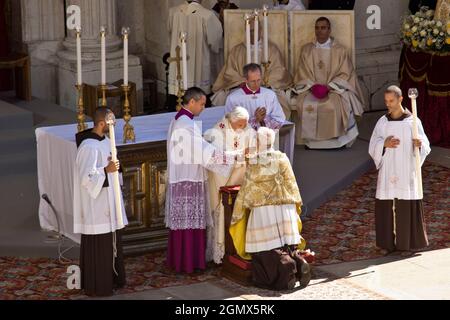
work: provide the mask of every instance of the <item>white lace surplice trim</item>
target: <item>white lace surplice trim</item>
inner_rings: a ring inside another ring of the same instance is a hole
[[[212,225],[212,219],[210,215],[209,194],[206,182],[201,182],[184,181],[181,182],[170,184],[168,186],[166,201],[166,226],[172,230],[199,229],[205,229],[207,225]]]

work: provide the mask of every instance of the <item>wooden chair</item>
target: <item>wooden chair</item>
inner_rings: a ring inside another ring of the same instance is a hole
[[[15,86],[14,84],[17,98],[28,101],[32,100],[31,99],[31,86],[30,63],[30,59],[28,55],[20,53],[15,53],[5,57],[0,57],[0,69],[14,69]]]
[[[244,17],[246,13],[252,13],[252,10],[240,9],[234,9],[232,10],[228,9],[224,11],[224,58],[225,62],[232,48],[241,43],[245,43],[245,22]],[[270,10],[268,15],[269,35],[269,41],[275,44],[281,52],[285,60],[285,65],[287,68],[289,62],[288,45],[288,16],[286,11],[278,10]],[[262,12],[261,14],[259,28],[263,28],[263,23]],[[262,61],[262,55],[259,60]]]
[[[223,258],[223,263],[221,273],[222,276],[247,287],[252,285],[252,279],[251,262],[242,260],[236,253],[235,247],[229,231],[235,200],[240,188],[239,186],[227,186],[220,189],[222,201],[224,207],[225,223],[225,254]]]
[[[290,60],[291,74],[295,77],[298,67],[301,50],[304,45],[315,40],[315,21],[320,17],[326,17],[330,20],[332,29],[331,36],[347,49],[354,65],[356,69],[356,56],[355,33],[354,11],[350,10],[308,10],[306,11],[294,11],[290,12],[290,35],[291,39],[290,48]],[[292,114],[291,118],[294,118],[297,111],[295,101],[290,101]]]

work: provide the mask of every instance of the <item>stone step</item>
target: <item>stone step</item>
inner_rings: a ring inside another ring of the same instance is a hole
[[[368,154],[368,142],[357,139],[351,149],[331,150],[305,150],[303,146],[296,146],[295,150],[294,163],[293,168],[303,201],[303,216],[309,216],[313,214],[315,209],[319,207],[340,191],[351,185],[352,182],[366,172],[373,168],[373,162]]]
[[[37,172],[37,158],[35,150],[26,150],[21,152],[15,153],[0,153],[0,178],[11,176],[18,174]]]
[[[0,134],[0,154],[9,154],[20,153],[28,151],[36,151],[36,138],[34,134],[34,130],[31,128],[24,128],[22,129],[17,129],[1,131]]]
[[[2,100],[0,100],[0,133],[4,131],[14,129],[29,128],[33,128],[33,113],[18,107]]]

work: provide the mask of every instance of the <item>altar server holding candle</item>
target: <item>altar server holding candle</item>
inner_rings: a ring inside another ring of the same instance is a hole
[[[424,248],[428,245],[428,241],[425,228],[424,214],[420,182],[420,178],[416,169],[416,156],[420,157],[419,162],[421,166],[430,152],[430,145],[419,118],[417,121],[418,133],[415,139],[413,131],[414,122],[413,115],[401,105],[403,99],[401,89],[396,86],[390,86],[385,92],[384,99],[389,112],[379,119],[372,134],[369,147],[369,153],[373,159],[377,169],[379,170],[375,205],[376,245],[388,252],[400,251],[402,255],[410,255],[414,251]],[[415,148],[419,150],[418,155],[414,153]]]
[[[102,107],[96,109],[94,117],[94,127],[76,134],[78,149],[74,171],[74,206],[73,210],[74,222],[74,233],[81,234],[80,260],[81,278],[81,287],[88,296],[112,296],[114,286],[122,288],[125,284],[125,272],[121,242],[122,230],[128,224],[122,197],[120,190],[119,197],[122,215],[121,219],[117,217],[116,205],[112,174],[119,170],[119,163],[111,161],[111,143],[106,135],[109,131],[106,119],[111,112],[108,108]]]

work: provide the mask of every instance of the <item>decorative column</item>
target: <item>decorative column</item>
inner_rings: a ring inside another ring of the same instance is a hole
[[[63,0],[36,0],[32,1],[24,0],[10,1],[12,16],[12,49],[15,51],[26,52],[29,54],[31,63],[31,87],[33,96],[42,99],[52,102],[57,102],[58,93],[55,84],[57,81],[58,60],[57,53],[60,47],[60,43],[64,38],[64,7]]]
[[[79,6],[81,10],[81,29],[83,82],[90,85],[98,85],[101,81],[100,48],[100,39],[99,35],[101,26],[105,26],[106,30],[106,79],[107,83],[111,83],[123,78],[123,58],[122,41],[118,33],[122,26],[117,26],[116,20],[117,10],[117,0],[68,0],[66,6],[75,5]],[[76,106],[76,95],[74,91],[73,86],[76,81],[76,35],[75,30],[67,30],[67,36],[63,44],[63,48],[58,54],[60,60],[59,69],[59,104],[65,107],[75,110]],[[138,96],[138,112],[142,110],[142,67],[138,57],[129,55],[129,81],[135,82]]]

